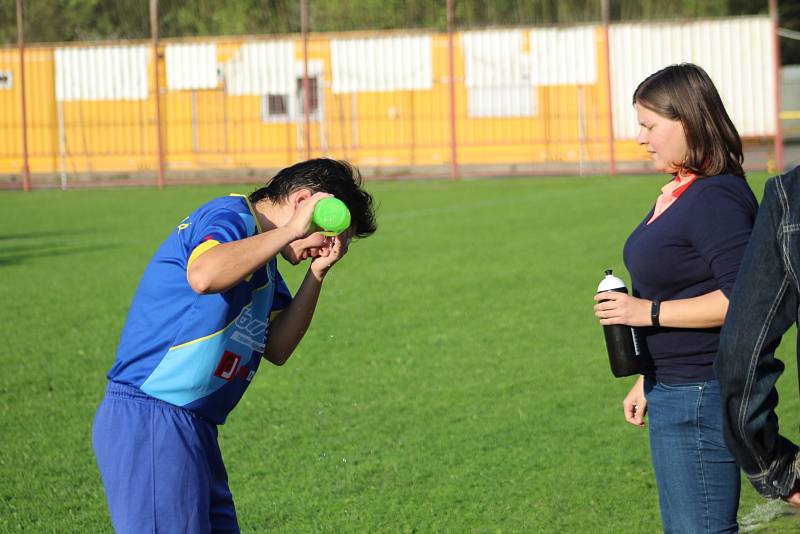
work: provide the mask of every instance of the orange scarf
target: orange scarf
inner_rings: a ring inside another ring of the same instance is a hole
[[[647,225],[651,223],[667,210],[686,190],[694,181],[698,176],[694,174],[688,173],[684,175],[676,174],[674,179],[667,184],[661,189],[661,193],[656,202],[652,217],[648,220]]]

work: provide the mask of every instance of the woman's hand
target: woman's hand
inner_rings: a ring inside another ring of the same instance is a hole
[[[645,426],[644,418],[647,412],[647,402],[644,393],[644,377],[641,375],[623,401],[623,408],[626,421],[633,425],[641,427]]]
[[[599,302],[594,307],[596,316],[602,325],[608,325],[621,324],[636,327],[652,326],[652,321],[650,313],[651,301],[634,297],[624,293],[612,291],[595,294],[594,300]]]

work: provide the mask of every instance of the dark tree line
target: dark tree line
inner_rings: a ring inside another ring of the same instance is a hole
[[[127,39],[144,39],[150,36],[150,0],[23,0],[26,41],[32,43]],[[296,33],[300,31],[300,0],[159,0],[159,34],[165,37]],[[442,30],[446,28],[445,0],[307,0],[309,8],[309,29],[314,32],[420,28]],[[601,0],[454,0],[454,21],[457,28],[595,22],[602,20]],[[609,0],[610,21],[680,19],[760,14],[768,13],[768,0]],[[0,43],[12,44],[16,42],[16,0],[1,0],[3,5],[0,15]],[[800,32],[800,1],[779,0],[782,27]],[[783,63],[800,63],[800,41],[783,38],[781,42]]]

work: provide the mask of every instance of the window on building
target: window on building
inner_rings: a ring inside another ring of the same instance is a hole
[[[267,97],[267,108],[268,115],[272,117],[279,116],[285,116],[288,114],[287,97],[286,95],[270,94]]]

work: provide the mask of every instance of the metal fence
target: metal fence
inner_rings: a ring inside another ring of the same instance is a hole
[[[370,176],[463,176],[473,174],[612,173],[644,170],[647,156],[635,142],[637,127],[630,94],[642,78],[668,64],[690,60],[703,66],[714,80],[741,135],[764,155],[745,162],[749,168],[781,167],[776,22],[766,15],[676,22],[595,23],[458,30],[454,27],[452,2],[447,3],[445,30],[423,29],[308,33],[308,8],[300,2],[301,32],[263,36],[159,38],[156,10],[151,11],[152,38],[24,46],[23,31],[17,46],[0,49],[0,188],[18,188],[112,184],[164,184],[170,182],[239,180],[310,157],[325,156],[351,160]]]

